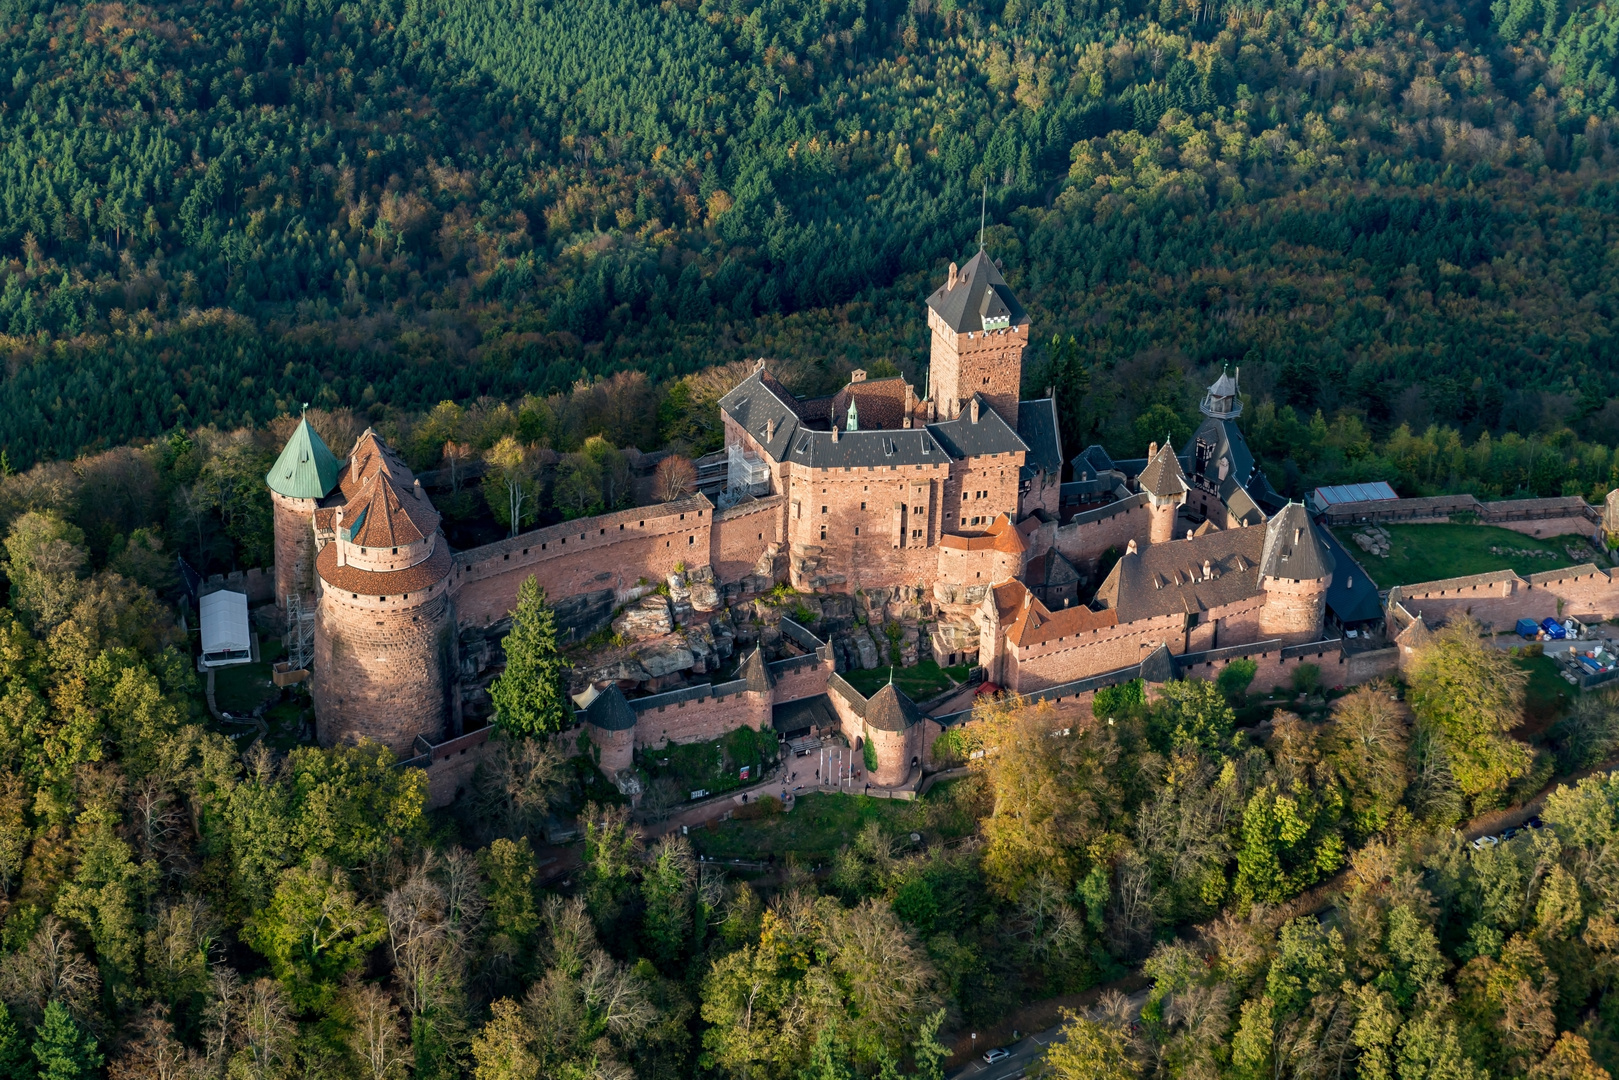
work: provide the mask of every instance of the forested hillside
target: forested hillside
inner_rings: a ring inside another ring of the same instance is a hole
[[[509,399],[632,367],[660,380],[754,354],[814,360],[831,371],[884,356],[913,372],[926,353],[920,302],[947,260],[971,251],[986,188],[990,245],[1036,318],[1036,336],[1070,335],[1098,390],[1147,369],[1243,362],[1246,388],[1307,415],[1353,406],[1381,439],[1401,422],[1529,432],[1582,424],[1585,438],[1618,442],[1607,320],[1616,294],[1608,248],[1616,217],[1612,12],[1603,4],[1355,2],[925,0],[857,2],[443,2],[67,4],[9,0],[0,8],[0,327],[7,364],[0,392],[0,442],[13,466],[188,426],[260,424],[304,401],[382,414],[486,394]],[[1070,426],[1102,432],[1134,419],[1073,411]]]

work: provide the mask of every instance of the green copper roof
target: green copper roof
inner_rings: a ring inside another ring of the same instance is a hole
[[[319,499],[328,494],[336,484],[340,463],[305,418],[301,420],[265,480],[271,490],[288,498]]]

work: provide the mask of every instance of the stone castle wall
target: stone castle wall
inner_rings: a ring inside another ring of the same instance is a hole
[[[761,730],[770,727],[772,711],[770,695],[751,691],[735,693],[637,709],[637,724],[634,730],[634,746],[641,748],[659,748],[672,743],[680,744],[715,740],[740,727],[746,726]]]
[[[1391,592],[1391,603],[1396,599],[1409,611],[1431,625],[1468,614],[1495,631],[1509,631],[1518,619],[1573,618],[1585,622],[1602,621],[1619,615],[1619,569],[1607,570],[1589,564],[1522,577],[1509,571],[1403,586]]]
[[[724,584],[737,582],[754,573],[760,557],[768,546],[780,543],[785,497],[777,495],[745,503],[731,509],[713,511],[709,560],[717,581]]]
[[[1054,545],[1057,551],[1083,572],[1094,576],[1105,553],[1116,548],[1122,555],[1131,539],[1143,547],[1150,541],[1151,517],[1145,496],[1137,495],[1113,504],[1076,515],[1069,523],[1057,529]]]
[[[871,588],[918,584],[931,578],[937,566],[936,541],[948,523],[941,516],[950,465],[942,463],[916,468],[881,466],[849,471],[815,470],[791,464],[787,472],[787,537],[795,586],[816,591],[852,592],[859,587]],[[919,529],[922,536],[909,535]]]
[[[567,522],[455,554],[451,578],[458,618],[462,626],[488,625],[508,615],[521,583],[533,574],[552,601],[585,592],[610,589],[620,598],[641,581],[660,582],[680,565],[705,565],[711,552],[712,503],[700,495],[688,499]]]
[[[319,724],[319,742],[326,747],[368,738],[386,745],[401,757],[410,757],[416,735],[440,742],[448,714],[455,645],[454,611],[447,588],[441,586],[414,594],[412,600],[357,597],[324,588],[317,611],[311,688]]]

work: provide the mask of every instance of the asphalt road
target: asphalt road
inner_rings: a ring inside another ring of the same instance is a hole
[[[993,1047],[984,1046],[971,1061],[946,1074],[947,1080],[1012,1080],[1023,1075],[1036,1064],[1050,1044],[1061,1039],[1061,1027],[1055,1027],[1033,1034],[1005,1047],[1011,1054],[992,1065],[985,1063],[982,1055]],[[1128,997],[1130,1018],[1137,1018],[1150,991],[1143,989]],[[1096,1015],[1094,1007],[1087,1015]]]

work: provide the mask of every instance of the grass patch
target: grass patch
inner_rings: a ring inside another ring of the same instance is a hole
[[[914,701],[926,700],[966,680],[971,670],[965,665],[943,668],[930,658],[912,667],[894,668],[882,667],[844,672],[841,676],[863,695],[870,697],[889,682],[891,670],[894,684]]]
[[[652,781],[672,779],[685,799],[692,790],[706,789],[713,795],[758,782],[763,770],[776,760],[777,744],[774,734],[743,727],[732,731],[718,740],[702,743],[671,745],[661,750],[644,751],[640,762]],[[748,779],[741,778],[741,769],[748,767]]]
[[[214,672],[215,702],[220,710],[240,715],[249,714],[260,705],[279,697],[281,690],[272,683],[270,663],[252,663],[219,668]]]
[[[1589,547],[1584,537],[1564,536],[1549,538],[1530,537],[1507,529],[1484,525],[1446,524],[1382,524],[1389,537],[1389,556],[1385,558],[1363,552],[1352,537],[1364,527],[1339,527],[1333,531],[1380,588],[1384,588],[1509,569],[1525,575],[1579,564],[1589,557],[1572,558],[1564,547],[1571,544]]]
[[[266,743],[270,748],[283,752],[289,751],[304,743],[301,737],[305,708],[302,703],[295,699],[282,701],[267,709],[264,716],[267,727]]]
[[[771,855],[784,860],[789,854],[804,864],[826,863],[870,822],[876,821],[888,835],[903,836],[916,831],[931,841],[951,839],[970,833],[976,825],[961,796],[964,784],[937,787],[927,798],[913,801],[877,799],[858,794],[814,793],[801,795],[793,812],[750,820],[734,820],[691,831],[691,841],[699,853],[718,858],[756,859]]]

